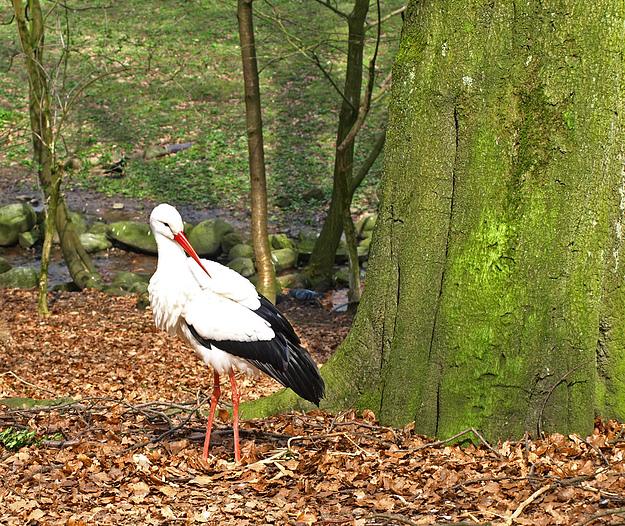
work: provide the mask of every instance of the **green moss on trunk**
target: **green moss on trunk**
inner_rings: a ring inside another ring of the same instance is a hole
[[[622,289],[625,262],[620,261],[625,219],[625,183],[622,93],[625,5],[604,0],[583,6],[576,2],[455,2],[451,0],[432,3],[413,1],[408,6],[402,42],[395,64],[385,170],[380,190],[380,212],[373,238],[365,291],[352,331],[334,358],[323,369],[330,395],[326,407],[336,411],[356,401],[356,407],[373,409],[383,423],[401,426],[414,420],[416,431],[445,438],[473,425],[490,440],[519,437],[525,432],[590,433],[595,415],[625,419],[625,300]]]

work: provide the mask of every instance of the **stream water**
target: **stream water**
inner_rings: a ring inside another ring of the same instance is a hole
[[[111,282],[117,273],[124,271],[133,272],[149,276],[155,271],[158,257],[125,251],[119,248],[114,247],[103,252],[90,255],[100,274],[106,282]],[[126,220],[147,220],[147,212],[139,209],[125,208],[119,209],[99,203],[99,207],[95,208],[96,201],[91,201],[90,206],[83,207],[88,222],[92,221],[103,220],[108,223]],[[40,270],[42,246],[39,242],[33,249],[24,249],[19,246],[9,247],[0,247],[0,256],[7,260],[14,267],[21,266],[34,268]],[[49,288],[72,281],[59,246],[55,245],[52,249],[48,277]],[[185,207],[184,217],[196,222],[212,217],[218,217],[222,215],[217,211],[203,211],[199,213],[190,207]],[[327,292],[334,308],[346,304],[346,289],[338,289]],[[240,232],[244,234],[247,226],[243,221],[232,221],[232,217],[227,220]]]
[[[132,253],[116,248],[112,248],[102,253],[91,255],[93,262],[105,281],[112,281],[116,273],[128,271],[151,276],[156,267],[157,258],[153,256]],[[31,267],[40,270],[41,254],[41,246],[34,250],[25,250],[18,246],[2,248],[0,255],[13,266]],[[48,282],[50,288],[56,285],[71,282],[72,280],[64,260],[61,250],[58,246],[53,246],[51,253]]]

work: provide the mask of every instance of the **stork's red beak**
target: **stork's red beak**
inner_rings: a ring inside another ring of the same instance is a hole
[[[210,274],[201,262],[198,255],[189,242],[187,238],[183,232],[174,235],[175,242],[176,240],[182,248],[186,251],[188,255],[194,259],[198,264],[206,273],[211,278]]]

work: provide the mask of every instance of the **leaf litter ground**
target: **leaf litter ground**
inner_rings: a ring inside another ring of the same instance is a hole
[[[460,439],[473,437],[480,445],[465,447],[415,434],[410,425],[401,430],[379,425],[373,412],[348,410],[336,416],[318,411],[307,414],[289,413],[262,420],[246,420],[242,432],[243,463],[232,462],[232,434],[224,404],[208,463],[200,461],[206,419],[203,402],[210,388],[210,371],[181,342],[153,329],[150,310],[136,310],[136,298],[106,296],[96,292],[51,294],[51,317],[43,320],[36,315],[36,294],[31,291],[0,290],[0,387],[2,398],[56,400],[58,405],[1,407],[0,429],[35,429],[39,442],[16,451],[0,450],[0,523],[8,525],[58,525],[315,524],[377,525],[392,524],[517,524],[548,525],[625,524],[625,442],[621,423],[597,421],[595,433],[588,437],[553,435],[536,440],[509,441],[493,445],[482,440],[477,430],[468,430]],[[318,363],[324,363],[346,335],[352,318],[317,307],[291,303],[283,308]],[[270,378],[241,379],[243,397],[250,400],[280,389]],[[225,405],[229,401],[228,381],[223,386]]]

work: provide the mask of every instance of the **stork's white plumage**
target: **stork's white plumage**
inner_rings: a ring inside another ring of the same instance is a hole
[[[260,295],[249,281],[234,271],[216,262],[200,259],[184,235],[182,218],[175,208],[167,204],[161,204],[154,209],[150,218],[150,223],[158,249],[158,262],[156,271],[150,280],[149,289],[150,302],[156,326],[172,335],[178,335],[193,348],[214,371],[214,384],[202,459],[207,460],[214,413],[220,396],[219,375],[229,374],[231,380],[233,403],[235,459],[240,462],[238,423],[239,392],[233,368],[250,375],[257,375],[260,370],[292,389],[300,396],[318,405],[325,392],[325,386],[315,363],[300,342],[289,322],[267,299]]]

